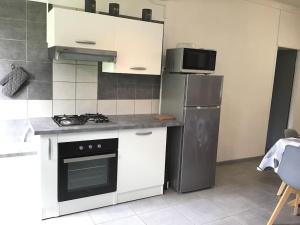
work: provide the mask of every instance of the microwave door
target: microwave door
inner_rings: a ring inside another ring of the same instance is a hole
[[[183,54],[182,69],[186,71],[213,71],[215,70],[216,56],[216,51],[199,49],[184,49]]]
[[[200,106],[208,107],[213,106],[220,106],[221,104],[222,96],[223,76],[214,76],[194,75],[188,75],[186,79],[187,79],[186,90],[185,106],[187,107]]]

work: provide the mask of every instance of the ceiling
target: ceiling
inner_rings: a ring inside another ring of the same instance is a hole
[[[292,5],[298,7],[300,7],[300,0],[275,0],[278,2],[287,4]]]

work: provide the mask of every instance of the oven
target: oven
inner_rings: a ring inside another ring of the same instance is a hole
[[[60,143],[58,145],[58,202],[87,197],[116,191],[117,181],[117,170],[118,148],[118,138],[108,139]]]

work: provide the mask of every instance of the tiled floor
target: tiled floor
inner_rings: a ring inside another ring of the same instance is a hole
[[[43,221],[41,225],[138,225],[200,225],[204,224],[211,225],[265,225],[271,214],[277,201],[275,195],[281,181],[271,172],[265,172],[261,173],[256,171],[257,161],[249,161],[236,164],[219,166],[217,170],[217,183],[215,188],[186,194],[178,194],[170,190],[165,193],[165,195],[113,206],[47,220]],[[28,199],[36,195],[32,192],[34,189],[26,188],[32,194],[26,196],[27,200],[23,201],[15,208],[11,214],[6,213],[6,223],[1,223],[2,215],[0,217],[0,224],[10,225],[11,224],[29,224],[29,220],[32,219],[34,214],[29,207],[21,209],[26,204],[33,206],[34,200],[29,203]],[[295,217],[291,215],[292,209],[286,206],[275,224],[278,225],[300,225],[300,217]],[[21,195],[18,194],[19,199],[14,198],[11,202],[20,203]],[[31,220],[30,224],[41,223],[36,220]],[[31,171],[35,171],[32,166]],[[29,187],[31,185],[27,184],[25,186]],[[29,157],[33,159],[34,155]],[[23,190],[22,186],[18,187]]]

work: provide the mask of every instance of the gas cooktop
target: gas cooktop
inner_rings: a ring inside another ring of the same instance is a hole
[[[52,118],[59,126],[68,126],[83,125],[87,123],[87,122],[98,123],[105,123],[110,122],[107,116],[101,115],[103,114],[92,114],[74,115],[57,115]]]

